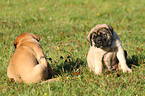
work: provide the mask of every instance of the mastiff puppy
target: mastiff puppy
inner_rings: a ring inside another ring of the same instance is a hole
[[[43,53],[42,47],[41,46],[39,42],[40,38],[37,36],[31,33],[24,33],[16,37],[14,42],[15,52],[11,59],[7,69],[7,74],[10,80],[15,80],[17,82],[33,83],[40,82],[42,80],[48,79],[50,75],[51,76],[54,75],[53,70],[49,64],[47,62]]]
[[[110,71],[112,70],[115,63],[113,63],[117,61],[116,58],[116,56],[119,61],[119,64],[123,72],[132,72],[132,70],[128,67],[126,63],[125,54],[122,46],[118,35],[114,32],[112,27],[106,24],[98,24],[100,25],[96,25],[89,33],[87,37],[88,42],[89,40],[90,46],[90,47],[87,58],[88,66],[90,69],[90,70],[95,72],[95,74],[101,74],[104,68],[108,68],[109,72]]]

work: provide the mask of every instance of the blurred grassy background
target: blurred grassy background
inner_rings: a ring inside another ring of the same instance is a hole
[[[81,96],[86,95],[92,96],[93,95],[131,95],[144,95],[145,80],[145,50],[144,52],[145,44],[145,18],[144,20],[145,14],[145,1],[143,0],[102,0],[63,0],[0,0],[0,53],[1,53],[0,58],[1,67],[0,70],[0,94],[5,96],[10,95],[54,95],[58,96],[79,95]],[[33,33],[41,37],[40,44],[41,42],[44,52],[45,56],[47,57],[49,62],[57,73],[60,80],[55,82],[40,84],[32,84],[28,85],[21,83],[20,84],[9,81],[7,75],[7,67],[11,56],[14,52],[13,42],[16,36],[25,32]],[[89,32],[95,25],[105,23],[111,25],[119,36],[121,40],[123,46],[128,52],[128,61],[131,62],[133,71],[131,74],[119,72],[119,71],[98,76],[94,74],[89,72],[87,65],[86,58],[89,48],[89,44],[86,39],[86,37]]]

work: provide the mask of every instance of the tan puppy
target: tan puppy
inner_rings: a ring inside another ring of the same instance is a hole
[[[9,79],[13,79],[17,82],[33,83],[40,82],[42,80],[46,80],[50,75],[54,75],[53,70],[49,64],[47,62],[44,56],[42,48],[39,42],[38,42],[40,38],[37,36],[31,33],[23,33],[15,38],[14,44],[15,48],[16,49],[14,54],[11,59],[7,70],[7,74],[9,78]]]
[[[87,38],[90,43],[90,47],[87,58],[88,65],[90,69],[90,70],[95,72],[95,74],[101,74],[103,70],[105,67],[109,69],[107,70],[111,70],[114,65],[113,65],[116,60],[116,56],[119,61],[120,66],[121,64],[121,70],[122,68],[123,72],[132,72],[132,70],[127,66],[125,56],[124,51],[122,46],[118,35],[114,32],[112,27],[106,24],[101,24],[97,25],[90,31],[88,36],[87,37]]]

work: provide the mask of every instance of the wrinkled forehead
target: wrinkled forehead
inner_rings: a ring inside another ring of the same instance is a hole
[[[99,35],[101,33],[108,33],[109,30],[106,28],[102,28],[98,29],[94,32],[92,33],[95,33]]]

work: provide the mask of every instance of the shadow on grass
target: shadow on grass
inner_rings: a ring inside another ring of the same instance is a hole
[[[57,61],[52,61],[50,58],[49,61],[51,61],[52,65],[56,65],[53,67],[55,72],[56,72],[56,75],[69,74],[78,74],[76,73],[80,74],[81,68],[85,67],[86,66],[86,62],[85,62],[79,58],[75,58],[74,56],[69,55],[65,58],[62,56],[59,57],[61,58]],[[141,55],[132,55],[131,57],[127,58],[127,52],[125,55],[127,59],[126,59],[128,67],[130,68],[134,66],[140,66],[140,64],[141,64],[145,61],[139,62],[145,58],[145,56]],[[106,74],[111,73],[111,74],[116,71],[116,69],[114,70],[106,72],[108,73]],[[118,65],[118,60],[117,63]]]
[[[74,74],[78,72],[80,72],[80,67],[84,67],[85,66],[85,62],[78,58],[74,58],[72,55],[72,57],[69,55],[65,58],[61,56],[60,55],[60,60],[56,61],[58,62],[55,61],[56,64],[59,64],[54,67],[54,71],[56,72],[56,75],[61,75],[66,73],[71,74],[73,73]]]
[[[145,56],[143,55],[132,55],[132,57],[131,58],[127,58],[127,65],[131,68],[133,66],[140,66],[140,63],[141,65],[144,61]]]

